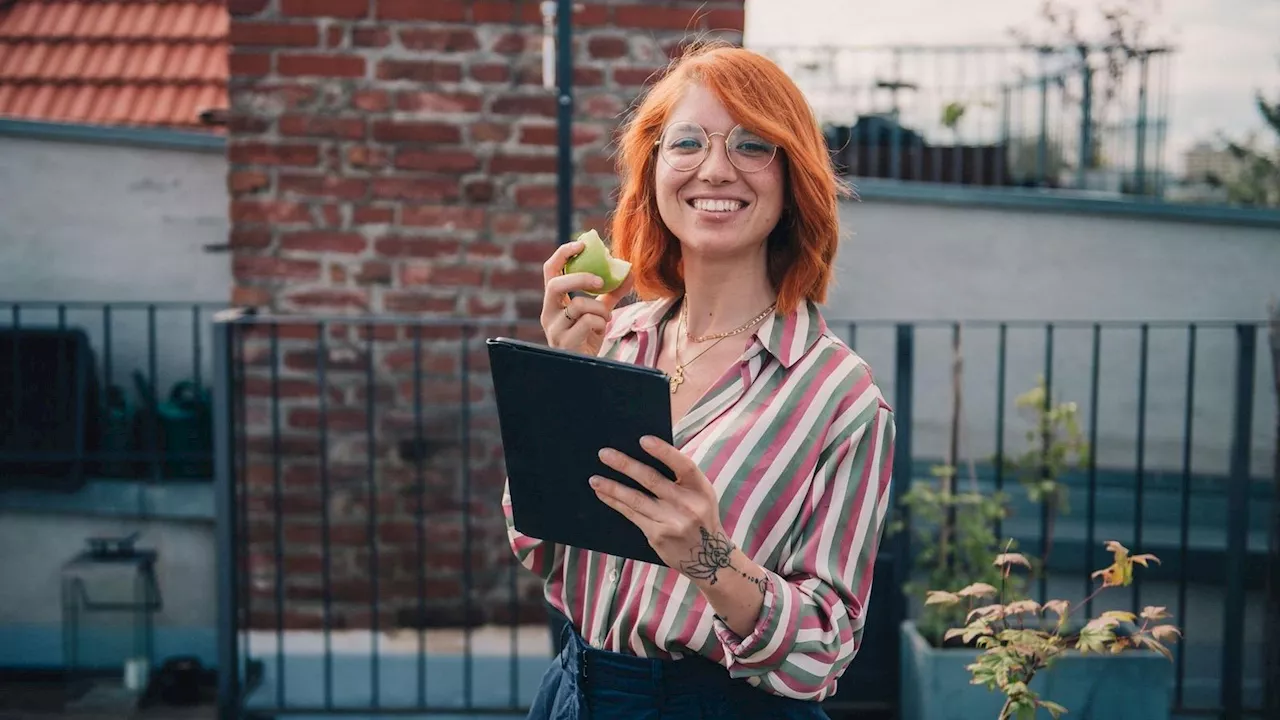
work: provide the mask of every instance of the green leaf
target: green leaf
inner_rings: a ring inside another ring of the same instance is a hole
[[[1050,701],[1040,700],[1040,706],[1050,713],[1051,717],[1055,719],[1068,712],[1066,708],[1059,704]]]

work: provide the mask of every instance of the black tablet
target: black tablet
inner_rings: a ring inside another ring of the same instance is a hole
[[[612,447],[651,465],[672,481],[673,473],[641,448],[639,441],[646,433],[672,443],[671,410],[668,377],[658,370],[629,363],[593,357],[508,338],[492,338],[487,341],[515,526],[517,531],[534,538],[665,566],[640,530],[626,518],[599,500],[587,481],[595,473],[644,491],[637,483],[604,464],[597,455],[601,447]]]

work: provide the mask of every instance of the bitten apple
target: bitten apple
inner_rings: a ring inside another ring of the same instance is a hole
[[[603,284],[601,288],[585,291],[589,294],[596,295],[610,292],[622,285],[631,269],[631,264],[624,260],[612,257],[609,250],[595,230],[587,230],[576,239],[584,244],[584,250],[573,256],[565,263],[564,270],[566,274],[584,272],[593,274],[601,278]]]

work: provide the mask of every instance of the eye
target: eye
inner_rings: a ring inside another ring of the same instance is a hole
[[[773,151],[773,145],[763,140],[758,139],[745,139],[738,142],[735,146],[735,150],[745,155],[752,156],[761,156],[769,154]]]
[[[667,149],[678,152],[699,152],[703,147],[703,143],[699,138],[684,136],[686,137],[675,137],[668,141]]]

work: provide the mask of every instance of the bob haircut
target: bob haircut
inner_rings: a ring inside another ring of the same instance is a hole
[[[672,110],[688,87],[698,83],[715,95],[736,121],[780,148],[774,161],[784,163],[784,205],[780,219],[768,238],[768,273],[777,295],[778,312],[792,313],[804,299],[824,303],[839,240],[838,197],[853,194],[834,172],[823,135],[804,95],[790,78],[770,59],[750,50],[720,42],[694,43],[668,67],[621,129],[617,157],[620,180],[618,202],[611,224],[612,254],[632,262],[637,297],[643,300],[674,296],[684,291],[679,242],[660,219],[655,190],[656,143]]]

